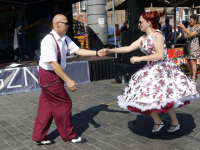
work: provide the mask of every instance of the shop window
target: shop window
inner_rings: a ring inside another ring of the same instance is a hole
[[[185,15],[185,20],[189,21],[190,19],[190,14],[191,16],[190,11],[190,9],[184,9]]]
[[[73,3],[72,6],[73,15],[77,14],[76,13],[76,3]]]
[[[80,14],[82,14],[86,12],[86,8],[87,4],[86,6],[86,1],[80,1],[79,4],[79,9],[80,7],[79,11],[80,9]]]

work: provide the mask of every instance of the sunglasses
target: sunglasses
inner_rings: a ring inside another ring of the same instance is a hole
[[[62,23],[66,25],[70,25],[69,24],[68,22],[60,22],[58,23]]]
[[[147,22],[145,21],[139,21],[140,26],[143,22]]]

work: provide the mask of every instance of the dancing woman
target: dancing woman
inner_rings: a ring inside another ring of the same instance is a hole
[[[163,33],[158,29],[158,25],[160,17],[164,15],[166,11],[164,9],[163,12],[158,13],[157,11],[147,12],[143,12],[139,19],[139,23],[138,25],[141,31],[146,33],[144,35],[130,45],[130,46],[113,49],[105,49],[107,54],[112,53],[127,53],[139,48],[147,55],[140,57],[132,57],[130,60],[132,64],[142,61],[147,61],[147,65],[142,68],[135,73],[131,78],[122,95],[118,96],[118,103],[120,107],[130,111],[137,114],[150,114],[154,121],[154,126],[151,132],[159,132],[164,125],[164,123],[159,117],[158,113],[168,113],[171,119],[171,127],[166,131],[171,133],[176,131],[180,129],[180,125],[175,112],[175,108],[183,106],[191,103],[191,102],[199,97],[198,91],[196,85],[196,83],[186,76],[167,55],[167,50]]]

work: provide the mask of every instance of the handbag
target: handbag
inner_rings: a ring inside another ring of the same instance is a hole
[[[190,52],[190,44],[191,38],[188,38],[187,36],[186,44],[184,46],[183,50],[184,54],[189,54]]]
[[[184,44],[184,49],[183,50],[184,54],[189,54],[190,52],[190,41],[187,41],[185,45]]]

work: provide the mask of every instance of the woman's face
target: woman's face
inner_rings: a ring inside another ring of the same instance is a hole
[[[116,25],[116,29],[119,29],[119,25]]]
[[[141,16],[140,15],[139,24],[138,22],[138,27],[139,27],[141,31],[146,32],[147,28],[149,27],[149,23]]]
[[[190,18],[190,22],[189,20],[191,26],[197,25],[196,24],[197,20],[195,20],[192,18]]]

